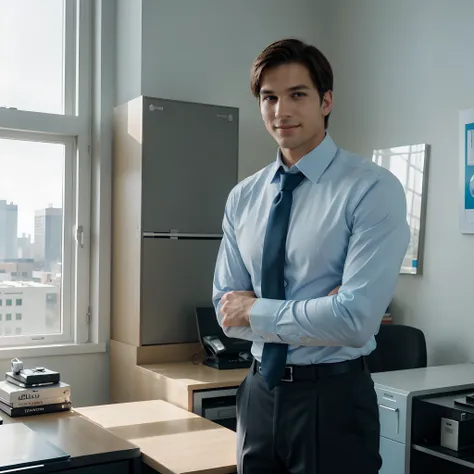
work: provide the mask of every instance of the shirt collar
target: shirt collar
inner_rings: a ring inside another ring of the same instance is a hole
[[[296,163],[295,167],[314,183],[318,183],[322,175],[332,161],[336,154],[338,149],[331,137],[330,137],[328,133],[320,144]],[[277,157],[270,174],[270,183],[277,181],[279,168],[281,167],[288,172],[288,168],[283,162],[281,158],[281,151],[278,149]]]

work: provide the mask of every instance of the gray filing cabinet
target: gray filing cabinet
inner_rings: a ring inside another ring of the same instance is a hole
[[[381,429],[380,448],[383,464],[379,474],[409,474],[410,470],[411,435],[411,421],[412,399],[418,396],[474,389],[474,364],[469,363],[465,364],[451,365],[378,373],[372,374],[378,401]]]

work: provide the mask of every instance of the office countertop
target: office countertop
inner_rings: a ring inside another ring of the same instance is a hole
[[[187,388],[190,392],[194,391],[218,388],[235,387],[239,386],[247,374],[249,369],[219,370],[206,366],[200,362],[196,363],[189,361],[183,362],[166,363],[137,366],[144,374],[167,379],[167,381],[179,384]]]
[[[461,390],[463,386],[470,387],[474,382],[474,364],[470,363],[440,366],[433,366],[422,368],[387,372],[375,373],[372,374],[372,378],[376,386],[380,388],[393,388],[400,392],[405,394],[420,395],[426,392],[441,391],[454,386]]]
[[[185,474],[202,473],[224,474],[236,472],[236,436],[234,432],[162,400],[123,403],[81,408],[76,411],[117,436],[138,446],[142,453],[142,459],[149,466],[163,474]]]
[[[75,409],[68,412],[55,413],[11,418],[2,411],[0,414],[5,424],[22,423],[70,455],[70,467],[73,468],[98,463],[105,463],[128,459],[138,458],[140,454],[139,449],[129,442],[100,427],[83,417]]]

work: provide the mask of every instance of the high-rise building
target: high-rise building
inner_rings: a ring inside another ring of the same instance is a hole
[[[14,259],[18,257],[17,252],[18,217],[18,206],[12,203],[9,203],[5,200],[0,200],[0,259]]]
[[[62,216],[63,212],[61,208],[48,207],[50,208],[35,211],[34,257],[37,268],[48,271],[62,261]]]
[[[20,236],[18,239],[18,258],[23,259],[28,259],[33,258],[33,246],[31,240],[31,234],[27,234],[23,233],[21,238]]]

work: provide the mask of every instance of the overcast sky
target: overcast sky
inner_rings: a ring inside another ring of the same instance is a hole
[[[0,0],[0,107],[4,106],[27,110],[54,113],[63,113],[63,0]],[[34,236],[34,211],[51,205],[62,208],[62,196],[64,157],[64,147],[60,144],[23,142],[1,139],[0,131],[0,199],[11,201],[18,205],[18,234],[26,233]]]

